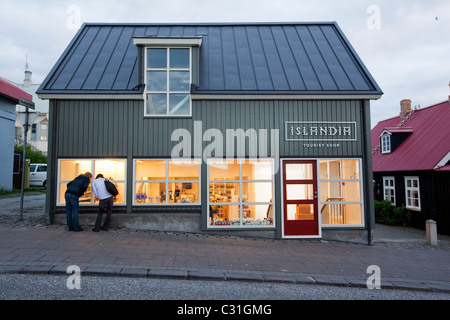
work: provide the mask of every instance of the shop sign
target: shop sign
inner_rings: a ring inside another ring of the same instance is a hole
[[[285,127],[286,141],[357,141],[356,132],[356,122],[324,122],[312,121],[308,122],[296,121],[285,121]]]

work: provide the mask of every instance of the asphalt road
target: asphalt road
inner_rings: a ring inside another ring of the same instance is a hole
[[[73,288],[78,283],[67,276],[50,275],[14,274],[0,274],[0,300],[174,300],[178,301],[197,300],[220,300],[225,302],[231,300],[363,300],[450,300],[450,294],[446,293],[402,290],[354,288],[348,287],[308,285],[281,283],[263,283],[257,282],[223,281],[180,280],[172,279],[140,278],[106,277],[80,276],[79,288],[68,289],[67,281]]]

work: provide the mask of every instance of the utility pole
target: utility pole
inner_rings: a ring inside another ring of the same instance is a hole
[[[24,219],[23,218],[23,209],[24,191],[25,173],[26,157],[27,135],[29,124],[28,125],[29,117],[29,108],[33,109],[36,107],[35,106],[34,102],[21,98],[19,100],[19,105],[24,106],[26,110],[25,116],[24,133],[23,155],[22,170],[21,192],[20,211],[20,220]]]

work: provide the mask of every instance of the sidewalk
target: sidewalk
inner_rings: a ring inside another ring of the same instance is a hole
[[[64,225],[47,225],[43,211],[44,195],[26,197],[24,204],[24,219],[19,222],[19,199],[0,199],[0,273],[66,274],[67,266],[78,265],[84,275],[95,275],[137,277],[161,277],[191,279],[257,281],[366,287],[366,281],[371,274],[366,271],[370,265],[379,265],[381,272],[381,288],[450,292],[450,237],[439,236],[439,246],[425,245],[425,231],[406,228],[396,228],[376,225],[374,246],[321,240],[268,240],[195,234],[114,229],[107,232],[94,233],[91,226],[84,226],[85,232],[68,232]]]

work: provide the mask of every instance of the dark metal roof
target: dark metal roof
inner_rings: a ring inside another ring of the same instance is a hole
[[[74,38],[38,90],[40,94],[56,93],[62,94],[142,93],[143,89],[138,82],[138,73],[137,50],[132,37],[202,37],[202,44],[200,49],[199,86],[193,88],[192,93],[217,94],[383,94],[380,89],[335,22],[325,23],[288,23],[208,24],[85,24]]]

